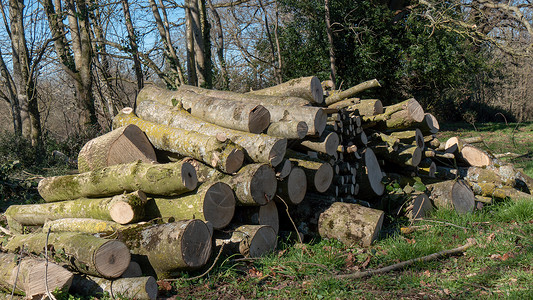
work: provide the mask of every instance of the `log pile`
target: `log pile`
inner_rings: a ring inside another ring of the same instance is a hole
[[[367,247],[377,238],[386,213],[403,214],[411,219],[421,218],[435,206],[455,209],[459,213],[470,213],[478,203],[489,203],[495,198],[530,197],[533,180],[511,166],[503,164],[468,141],[453,138],[442,144],[436,137],[439,127],[436,117],[425,112],[418,102],[413,98],[385,107],[379,99],[363,99],[355,97],[381,85],[373,79],[343,91],[324,91],[317,77],[305,77],[266,89],[243,94],[184,86],[173,92],[149,84],[137,96],[136,110],[125,108],[113,119],[114,130],[87,143],[79,153],[79,174],[44,178],[37,189],[46,203],[30,205],[13,205],[5,212],[10,230],[15,233],[1,248],[8,253],[26,252],[46,256],[61,265],[53,277],[58,288],[70,288],[74,292],[92,294],[108,292],[138,299],[154,299],[157,293],[156,280],[172,278],[179,272],[203,268],[217,249],[229,254],[257,257],[274,250],[280,233],[295,230],[304,238],[317,235],[338,239],[347,245]],[[35,287],[18,287],[29,295],[44,293]],[[6,287],[14,280],[6,274],[0,281]]]

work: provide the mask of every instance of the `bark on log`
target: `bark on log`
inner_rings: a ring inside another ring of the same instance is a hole
[[[440,126],[438,120],[433,115],[429,113],[425,113],[423,121],[421,122],[417,125],[420,130],[421,130],[423,134],[435,134],[439,132],[440,128]]]
[[[223,228],[229,224],[234,214],[235,206],[235,198],[231,187],[222,182],[215,182],[213,183],[205,183],[201,185],[195,193],[175,198],[156,198],[149,200],[146,206],[146,216],[152,218],[163,218],[164,220],[175,221],[194,219],[198,219],[211,223],[215,229],[219,229]]]
[[[136,101],[137,105],[146,100],[156,101],[166,105],[173,106],[177,103],[181,102],[186,110],[190,111],[191,114],[205,121],[224,127],[254,133],[260,133],[264,131],[270,123],[271,119],[270,113],[265,107],[261,105],[235,101],[229,101],[222,99],[201,95],[191,92],[181,90],[173,91],[159,88],[153,85],[147,85],[138,93]]]
[[[370,116],[382,114],[384,112],[384,108],[382,102],[378,99],[363,99],[365,100],[360,100],[359,103],[354,104],[350,106],[344,107],[348,111],[358,111],[359,115],[362,116]]]
[[[340,92],[334,93],[326,98],[324,103],[328,106],[332,104],[340,101],[347,98],[351,98],[357,94],[367,89],[373,88],[376,87],[382,87],[376,79],[374,79],[359,84],[344,91]]]
[[[304,198],[306,193],[307,187],[307,182],[306,175],[303,169],[297,167],[293,167],[290,174],[287,178],[278,182],[277,194],[284,200],[289,204],[296,205],[300,203]]]
[[[276,122],[271,122],[271,123],[267,130],[267,135],[281,138],[294,139],[303,139],[307,134],[309,132],[307,123],[303,121],[285,120],[281,120]]]
[[[321,135],[324,130],[326,126],[327,120],[327,115],[324,109],[318,107],[302,106],[284,106],[268,104],[265,104],[265,108],[268,109],[271,115],[271,121],[276,122],[284,120],[291,120],[299,122],[302,121],[306,123],[308,127],[307,135]]]
[[[223,135],[234,143],[244,148],[248,157],[255,162],[269,163],[275,166],[282,160],[286,150],[287,142],[285,139],[281,139],[262,134],[255,134],[247,132],[234,130],[226,128],[206,122],[193,116],[185,110],[178,107],[171,108],[170,106],[164,105],[154,101],[143,101],[136,107],[136,112],[140,118],[150,122],[157,123],[190,131],[195,131],[202,134],[213,137]],[[306,129],[305,134],[308,134]]]
[[[243,225],[234,229],[234,230],[229,238],[222,236],[216,239],[216,245],[220,247],[224,244],[224,247],[229,247],[231,253],[239,253],[245,257],[254,258],[263,256],[271,252],[276,248],[277,240],[277,235],[273,228],[267,225]]]
[[[122,242],[115,240],[108,240],[81,233],[50,233],[47,244],[47,233],[41,233],[22,235],[16,235],[4,245],[3,249],[13,253],[18,253],[22,247],[29,252],[37,255],[44,254],[46,246],[49,249],[48,254],[51,260],[65,264],[69,269],[86,274],[91,275],[108,278],[117,278],[126,270],[130,262],[131,257],[128,247]]]
[[[425,144],[424,139],[424,137],[420,129],[417,129],[413,130],[409,130],[394,132],[390,133],[390,136],[398,139],[401,143],[408,144],[414,144],[418,147],[422,149],[424,149]]]
[[[236,207],[235,214],[233,221],[237,224],[266,225],[267,225],[273,228],[276,234],[278,233],[279,229],[279,218],[277,206],[275,201],[269,201],[266,205],[258,206],[245,206]]]
[[[318,229],[322,238],[335,238],[342,242],[348,246],[358,245],[364,247],[369,247],[373,241],[377,239],[380,230],[384,219],[384,212],[379,210],[365,207],[357,204],[347,203],[335,202],[324,212],[319,217]]]
[[[146,196],[141,190],[136,192],[114,196],[110,198],[82,198],[75,200],[41,204],[17,205],[12,205],[6,210],[5,215],[23,225],[42,225],[48,220],[54,220],[68,218],[88,218],[114,221],[120,224],[124,224],[141,221],[144,217],[144,206],[148,200]]]
[[[188,163],[182,161],[174,163],[164,164],[148,164],[138,161],[133,163],[110,166],[103,169],[84,173],[76,175],[69,175],[45,178],[40,181],[38,187],[39,194],[46,202],[50,202],[75,199],[83,197],[97,197],[110,196],[120,194],[125,191],[130,192],[141,190],[148,194],[155,194],[168,196],[181,194],[195,189],[197,185],[197,179],[194,167]]]
[[[131,124],[116,129],[103,135],[93,139],[86,143],[80,151],[78,157],[78,171],[81,173],[103,168],[112,165],[125,163],[129,163],[135,161],[140,160],[146,163],[156,162],[156,155],[152,145],[144,133],[136,126]]]
[[[291,157],[290,161],[300,168],[302,168],[305,173],[307,180],[309,188],[310,188],[320,193],[326,192],[330,186],[332,182],[333,176],[333,167],[328,163],[321,162],[309,160],[305,160]]]
[[[71,293],[93,297],[98,296],[104,296],[108,295],[113,299],[119,298],[123,299],[154,300],[157,298],[158,288],[155,278],[151,276],[128,278],[123,278],[112,280],[91,276],[81,276],[79,275],[74,277],[74,280],[71,289]]]
[[[299,142],[301,143],[299,144],[307,150],[311,150],[327,154],[332,156],[336,154],[340,141],[339,140],[339,136],[334,132],[330,132],[328,133],[324,132],[322,136],[317,139],[310,139]]]
[[[306,77],[293,79],[283,83],[270,87],[262,89],[249,92],[248,94],[262,95],[277,96],[284,96],[299,97],[307,100],[311,103],[321,104],[324,102],[323,91],[321,84],[318,78],[314,76]]]
[[[453,209],[460,214],[468,213],[472,212],[475,206],[475,199],[473,191],[467,183],[463,180],[451,180],[433,184],[430,184],[426,186],[430,194],[430,198],[433,202],[435,206]]]
[[[332,104],[328,106],[328,109],[343,109],[347,107],[349,107],[353,105],[359,104],[361,100],[360,98],[349,98]]]
[[[414,126],[423,120],[425,116],[423,109],[418,102],[413,97],[397,104],[385,107],[383,114],[372,116],[363,116],[363,122],[371,124],[374,129],[379,130],[400,130],[409,128]]]
[[[109,235],[114,233],[124,228],[124,225],[119,224],[115,222],[84,218],[67,218],[65,219],[59,219],[51,221],[46,221],[43,226],[43,232],[48,232],[49,229],[52,232],[73,232],[93,234],[100,234]]]
[[[414,145],[399,144],[398,150],[395,151],[389,147],[375,147],[374,150],[377,155],[381,158],[388,161],[392,162],[401,166],[411,166],[416,167],[420,162],[422,158],[422,153],[421,149]]]
[[[133,255],[133,259],[140,264],[143,269],[144,273],[157,275],[158,279],[170,278],[174,272],[195,269],[204,266],[209,259],[212,247],[210,230],[206,224],[199,220],[183,220],[177,222],[148,226],[144,228],[138,227],[129,229],[119,232],[118,236],[130,249]]]
[[[501,186],[497,184],[489,182],[469,182],[469,183],[473,190],[474,194],[489,197],[504,199],[508,198],[514,201],[521,199],[533,199],[533,195],[523,192],[508,186]]]
[[[45,260],[26,257],[20,258],[17,254],[5,253],[0,253],[0,281],[0,289],[6,292],[13,292],[19,295],[23,295],[28,299],[37,299],[45,296],[47,289],[51,292],[61,290],[67,291],[71,285],[74,275],[69,271],[55,263],[49,262],[47,267]],[[47,275],[45,274],[46,268],[48,273]]]
[[[220,142],[217,138],[211,137],[191,131],[175,128],[146,121],[135,116],[131,108],[125,108],[113,118],[113,127],[123,126],[127,124],[135,124],[147,134],[149,140],[157,149],[173,152],[185,156],[189,156],[202,161],[227,173],[232,173],[237,171],[242,165],[244,158],[244,154],[240,147],[229,141],[224,142]]]

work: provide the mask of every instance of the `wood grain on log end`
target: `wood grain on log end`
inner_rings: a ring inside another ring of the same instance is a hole
[[[231,149],[229,154],[227,156],[226,161],[225,159],[226,165],[222,168],[228,173],[234,173],[238,171],[242,166],[244,162],[244,153],[242,150],[238,149]]]
[[[325,128],[327,124],[327,114],[325,113],[323,109],[318,109],[314,119],[314,126],[315,130],[318,135],[321,135]],[[315,132],[310,133],[310,132],[307,134],[315,134]]]
[[[46,263],[43,261],[38,261],[30,270],[28,278],[22,284],[25,288],[25,295],[31,299],[35,296],[44,296],[46,293],[46,288],[52,291],[59,289],[68,289],[71,285],[74,275],[66,269],[54,263]],[[45,282],[45,272],[48,272],[47,282]]]
[[[274,198],[277,188],[277,181],[275,171],[270,166],[266,165],[261,165],[255,172],[252,176],[252,178],[250,181],[250,189],[252,196],[256,203],[260,205],[264,205]]]
[[[410,219],[416,219],[426,217],[427,213],[433,210],[433,204],[432,206],[431,201],[429,198],[426,194],[421,193],[413,197],[412,208],[410,209],[409,216]]]
[[[327,191],[331,184],[333,179],[333,167],[328,163],[323,163],[317,170],[314,176],[313,181],[314,186],[317,192],[318,192],[322,193]]]
[[[475,206],[475,197],[473,192],[471,188],[466,181],[462,180],[458,180],[453,186],[451,191],[453,202],[453,204],[455,211],[462,214],[472,212]]]
[[[141,277],[143,273],[142,274],[142,270],[140,266],[137,262],[133,261],[131,261],[127,269],[122,273],[121,277],[124,278],[128,278]]]
[[[262,132],[267,129],[270,123],[271,116],[269,111],[265,107],[261,105],[257,105],[250,111],[248,129],[249,127],[249,132],[258,134]]]
[[[114,278],[118,277],[128,268],[130,261],[131,257],[130,252],[128,248],[124,243],[117,240],[110,240],[102,245],[95,251],[94,258],[95,266],[98,272],[103,276],[107,278]]]
[[[310,83],[310,87],[309,87],[312,94],[312,98],[313,98],[315,103],[320,104],[324,103],[324,93],[320,80],[316,77],[315,76],[311,79]]]
[[[299,139],[303,139],[307,134],[309,129],[307,123],[303,121],[299,121],[297,125],[297,131],[298,137]]]
[[[197,268],[205,265],[208,260],[211,253],[211,234],[206,224],[199,220],[193,220],[187,224],[182,234],[181,245],[181,255],[183,260],[189,268]],[[174,255],[170,253],[167,255]],[[233,216],[232,212],[231,216]]]
[[[492,160],[486,152],[474,146],[470,145],[465,145],[461,151],[461,156],[466,162],[472,166],[477,167],[484,167],[488,166],[492,164]]]
[[[426,113],[424,119],[423,123],[424,122],[426,123],[424,127],[427,127],[427,131],[432,134],[435,134],[439,132],[440,128],[440,126],[438,121],[436,117],[429,113]]]
[[[277,240],[277,235],[274,229],[267,225],[258,225],[261,226],[257,230],[253,236],[251,236],[251,240],[247,243],[241,243],[241,246],[247,244],[246,250],[241,249],[240,253],[247,252],[247,257],[260,257],[274,250],[276,246]]]
[[[181,175],[182,183],[187,189],[191,191],[195,189],[196,188],[198,184],[198,180],[196,171],[194,167],[189,163],[183,163],[181,169]]]
[[[379,163],[373,151],[369,148],[367,148],[364,153],[364,163],[366,168],[366,172],[372,189],[376,195],[381,196],[384,192],[385,188],[382,182],[383,175],[380,168]]]
[[[270,164],[274,167],[275,167],[280,163],[281,163],[285,155],[287,147],[287,139],[281,139],[277,141],[276,141],[274,145],[273,145],[269,154],[269,156]]]
[[[289,175],[292,168],[292,164],[290,160],[288,159],[284,159],[283,162],[276,167],[276,177],[281,180],[285,178]]]
[[[261,225],[267,225],[273,228],[276,234],[278,233],[279,229],[279,217],[276,203],[273,201],[271,201],[265,205],[259,207],[259,217],[258,224]]]
[[[324,141],[326,150],[326,153],[333,156],[334,155],[335,155],[337,151],[337,147],[339,146],[340,142],[340,140],[338,134],[334,132],[330,132],[326,137]]]
[[[209,187],[205,194],[203,210],[205,220],[211,222],[216,230],[228,225],[233,217],[236,203],[233,191],[229,185],[221,182],[216,182]]]
[[[134,221],[138,216],[136,215],[138,207],[134,207],[130,202],[122,201],[118,201],[113,203],[109,210],[109,213],[113,221],[120,224],[127,224]],[[141,191],[136,191],[130,195],[135,198],[137,202],[139,199],[142,203],[146,203],[148,199],[145,193]]]
[[[411,116],[413,120],[417,122],[421,122],[423,121],[425,117],[425,113],[422,107],[419,102],[413,98],[411,99],[410,99],[407,105],[408,115]]]

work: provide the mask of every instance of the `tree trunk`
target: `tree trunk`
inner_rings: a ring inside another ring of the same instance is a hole
[[[135,31],[132,20],[130,12],[129,4],[128,0],[121,0],[123,10],[124,14],[126,27],[128,34],[129,51],[132,56],[136,78],[138,92],[142,89],[144,85],[144,77],[142,71],[142,67],[141,62],[139,56],[138,45],[137,43],[138,37],[135,33]],[[183,83],[183,75],[181,80]]]
[[[193,116],[183,109],[177,108],[171,109],[171,107],[154,101],[141,101],[135,110],[139,117],[147,121],[161,124],[190,131],[195,131],[202,134],[213,137],[219,137],[221,134],[234,143],[244,148],[248,157],[255,162],[269,163],[275,166],[284,158],[287,142],[285,139],[280,139],[261,134],[257,134],[225,128],[217,125],[206,122]]]
[[[229,78],[226,61],[224,57],[224,40],[223,29],[220,16],[217,11],[212,2],[212,0],[208,0],[208,4],[210,9],[213,14],[216,27],[216,51],[218,59],[220,64],[220,68],[222,79],[222,89],[225,90],[229,89]]]
[[[244,159],[244,154],[240,147],[228,141],[221,142],[215,138],[194,132],[145,121],[135,116],[131,108],[125,108],[113,119],[113,124],[114,128],[123,126],[129,124],[137,125],[141,130],[145,132],[148,138],[155,148],[180,154],[180,155],[193,157],[227,173],[234,173],[241,167]]]
[[[334,40],[332,31],[331,26],[330,9],[329,0],[325,0],[325,20],[326,30],[328,38],[328,45],[330,65],[330,79],[333,84],[332,89],[336,89],[336,64],[335,53]]]
[[[219,229],[223,228],[229,224],[234,214],[235,206],[235,198],[231,187],[224,183],[220,182],[206,183],[201,185],[195,193],[179,197],[171,198],[155,198],[147,203],[146,208],[146,216],[150,218],[161,218],[171,221],[176,221],[192,219],[197,219],[212,223],[214,229]]]
[[[47,233],[36,233],[38,234],[16,235],[11,240],[4,244],[4,249],[12,253],[18,253],[22,247],[29,252],[38,255],[44,254],[44,246],[49,249],[48,254],[50,260],[66,264],[69,269],[86,274],[108,278],[117,278],[126,270],[130,262],[131,257],[128,247],[122,242],[115,240],[108,240],[85,234],[75,233],[50,233],[47,244]]]
[[[193,166],[185,162],[180,162],[165,164],[148,164],[138,161],[133,163],[110,166],[101,170],[88,172],[76,175],[68,175],[44,178],[39,183],[38,190],[41,196],[48,202],[76,199],[83,197],[98,197],[115,195],[123,193],[125,191],[132,192],[138,190],[144,191],[148,194],[153,194],[169,196],[184,193],[192,190],[196,188],[197,182],[196,173]]]
[[[306,77],[293,79],[283,83],[271,87],[249,92],[249,94],[261,95],[276,96],[281,96],[296,97],[305,99],[311,103],[319,104],[323,103],[323,92],[321,84],[318,78],[314,76]]]
[[[368,89],[376,87],[382,87],[376,79],[374,79],[359,84],[344,91],[340,92],[334,93],[326,98],[324,103],[328,106],[332,104],[340,101],[347,98],[353,98],[356,94]]]
[[[298,167],[294,167],[291,171],[290,175],[286,178],[278,182],[278,190],[277,194],[288,204],[295,205],[299,204],[304,198],[306,193],[307,187],[307,182],[306,175],[303,169]]]
[[[144,206],[147,200],[146,196],[142,191],[137,191],[132,193],[118,195],[111,198],[82,198],[75,200],[41,204],[15,205],[11,205],[4,213],[7,217],[23,225],[42,225],[48,220],[54,220],[68,218],[86,218],[99,219],[109,221],[114,221],[120,224],[125,224],[140,221],[144,218]]]
[[[72,293],[94,297],[99,296],[105,296],[109,295],[112,299],[121,298],[144,300],[154,300],[157,298],[158,286],[154,277],[150,276],[130,278],[121,278],[112,280],[91,276],[83,276],[79,275],[74,277],[73,283],[70,291]]]
[[[131,124],[119,128],[93,139],[86,143],[80,151],[78,157],[78,170],[80,173],[97,170],[112,165],[127,163],[140,160],[146,163],[156,162],[156,154],[150,142],[144,133],[136,126]]]
[[[216,241],[217,246],[229,247],[231,253],[239,253],[245,257],[255,258],[256,257],[260,257],[271,252],[276,248],[277,242],[277,235],[273,228],[267,225],[243,225],[234,229],[230,238],[221,235]]]
[[[336,202],[331,205],[327,210],[320,214],[318,225],[319,234],[324,238],[335,238],[342,242],[348,246],[358,245],[364,247],[369,247],[373,241],[377,239],[380,230],[384,219],[384,212],[379,210],[365,207],[357,204]]]
[[[460,214],[469,213],[473,211],[475,204],[475,199],[473,191],[467,183],[463,180],[451,180],[438,183],[432,184],[426,186],[430,194],[430,198],[433,202],[435,206],[446,208],[453,209]]]
[[[196,269],[205,265],[210,257],[212,244],[211,241],[211,234],[207,225],[203,222],[199,220],[184,220],[171,223],[133,228],[119,232],[118,236],[130,249],[133,255],[133,259],[141,265],[144,273],[157,275],[157,279],[163,279],[170,278],[173,273],[186,270]]]
[[[267,225],[273,228],[276,234],[278,233],[280,224],[279,219],[277,207],[275,201],[271,201],[266,204],[261,206],[242,206],[236,207],[233,223],[237,224]],[[283,203],[281,207],[284,207]]]

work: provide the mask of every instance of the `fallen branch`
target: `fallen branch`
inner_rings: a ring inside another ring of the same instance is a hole
[[[442,257],[459,254],[463,252],[467,249],[475,245],[474,239],[468,239],[467,243],[464,245],[453,249],[445,250],[422,257],[415,258],[385,267],[377,269],[360,272],[345,274],[336,275],[335,278],[342,279],[357,279],[378,274],[383,274],[395,270],[400,269],[418,262],[426,262],[434,260]]]

